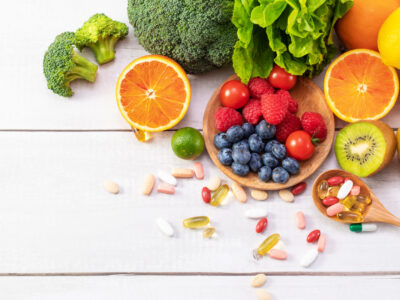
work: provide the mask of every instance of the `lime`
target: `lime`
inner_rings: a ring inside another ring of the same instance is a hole
[[[171,146],[173,151],[179,158],[186,159],[194,159],[201,155],[204,150],[204,140],[202,134],[197,130],[193,128],[189,127],[185,127],[176,131],[172,137],[171,142]]]

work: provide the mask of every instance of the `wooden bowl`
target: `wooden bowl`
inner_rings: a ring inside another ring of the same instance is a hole
[[[278,190],[290,187],[303,181],[317,170],[327,157],[332,147],[334,135],[335,127],[333,114],[326,103],[324,95],[320,88],[308,78],[299,77],[296,85],[290,92],[291,96],[298,101],[299,110],[297,114],[300,118],[305,111],[319,112],[323,117],[327,126],[327,137],[324,142],[318,145],[315,149],[314,155],[307,161],[300,162],[300,172],[296,175],[292,175],[287,182],[283,184],[271,182],[264,182],[259,179],[256,173],[250,172],[247,176],[243,177],[234,174],[231,167],[222,165],[217,158],[218,150],[214,145],[214,136],[219,132],[215,126],[215,113],[221,105],[219,97],[220,89],[223,84],[214,92],[209,101],[204,113],[203,122],[203,132],[206,148],[214,164],[226,175],[233,180],[244,186],[261,190]],[[231,75],[225,82],[231,80],[238,80],[237,75]]]

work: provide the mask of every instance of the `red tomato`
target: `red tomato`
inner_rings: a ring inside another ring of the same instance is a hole
[[[311,136],[305,131],[300,130],[294,132],[289,135],[286,141],[285,145],[289,156],[301,161],[309,159],[313,155],[315,148],[312,142]]]
[[[261,218],[263,219],[260,219],[256,226],[256,231],[257,233],[261,233],[266,229],[268,222],[269,221],[265,218]]]
[[[297,76],[291,74],[287,72],[282,68],[276,65],[275,65],[272,70],[268,78],[269,83],[274,87],[286,90],[289,90],[293,88],[296,84],[297,80]]]
[[[248,101],[250,97],[249,89],[246,85],[239,81],[235,80],[227,81],[221,88],[220,93],[220,98],[222,105],[226,107],[230,107],[236,109],[243,107]]]
[[[312,243],[317,241],[319,239],[320,235],[320,230],[315,230],[311,232],[310,232],[306,239],[308,243]]]

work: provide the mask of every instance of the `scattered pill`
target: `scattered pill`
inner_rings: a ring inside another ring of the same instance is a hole
[[[208,204],[209,203],[210,203],[211,198],[211,194],[210,190],[206,187],[203,187],[202,190],[201,194],[202,196],[203,201]]]
[[[267,199],[268,197],[268,193],[265,191],[258,190],[254,189],[252,189],[250,194],[252,198],[259,201],[263,201]]]
[[[291,191],[293,195],[297,195],[303,193],[307,186],[307,183],[306,182],[302,182],[300,183],[299,183],[293,187]]]
[[[330,186],[336,186],[340,184],[344,183],[344,178],[340,176],[336,176],[329,178],[327,181]]]
[[[203,238],[208,239],[206,238],[210,238],[215,234],[216,230],[215,228],[210,226],[211,227],[207,227],[202,233]]]
[[[147,195],[149,195],[152,191],[154,186],[155,180],[155,179],[153,174],[147,174],[144,179],[143,185],[142,188],[142,194]]]
[[[114,194],[118,194],[119,192],[119,188],[118,184],[117,184],[114,182],[109,180],[104,182],[104,187],[107,192]]]
[[[259,287],[261,286],[266,282],[267,278],[265,274],[258,274],[254,276],[251,281],[251,286],[254,287]]]
[[[354,196],[358,196],[360,193],[360,186],[356,185],[354,185],[351,190],[350,193],[350,194]]]
[[[258,299],[259,300],[271,300],[271,297],[268,291],[264,289],[257,289],[256,291],[256,295]]]
[[[340,199],[344,199],[350,192],[353,186],[353,182],[350,180],[346,181],[345,182],[340,188],[337,194],[337,198]]]
[[[319,253],[317,249],[315,248],[313,248],[311,249],[305,253],[305,254],[302,258],[300,262],[300,265],[305,268],[308,268],[317,258]]]
[[[317,249],[319,253],[320,251],[320,253],[324,251],[326,243],[326,236],[327,235],[321,234],[318,240]]]
[[[272,249],[267,252],[267,254],[270,254],[270,251],[273,249],[282,250],[286,250],[286,246],[282,240],[279,240],[277,244],[275,246],[274,245]]]
[[[163,183],[159,184],[157,188],[157,192],[167,194],[174,194],[175,192],[175,190],[174,186],[166,183]]]
[[[218,177],[213,177],[213,179],[212,177],[208,183],[208,186],[206,187],[208,187],[210,191],[215,191],[221,184],[221,179]]]
[[[175,177],[174,177],[170,174],[164,171],[160,170],[157,174],[158,178],[167,183],[174,186],[177,184],[177,181]]]
[[[194,165],[194,172],[197,179],[202,180],[204,177],[204,171],[203,166],[201,162],[195,162]]]
[[[349,227],[351,231],[356,232],[372,232],[377,230],[377,225],[373,223],[357,223],[353,224],[349,224],[351,225]]]
[[[174,168],[173,170],[172,168],[171,175],[174,176],[176,178],[193,178],[194,174],[194,171],[192,169],[186,168]]]
[[[184,220],[183,222],[183,226],[186,228],[201,228],[207,226],[209,223],[210,222],[209,217],[205,216],[195,216],[197,217],[192,217]]]
[[[296,214],[296,222],[297,228],[302,229],[304,229],[306,227],[306,223],[304,213],[300,211],[299,210]]]
[[[336,203],[336,204],[329,206],[326,211],[327,215],[331,217],[332,216],[334,216],[343,211],[344,208],[342,204],[340,203]]]
[[[267,218],[263,217],[265,218],[261,218],[258,222],[256,226],[256,232],[258,233],[262,233],[266,228],[268,224],[268,222]]]
[[[271,258],[279,260],[286,260],[287,256],[287,253],[283,250],[275,249],[271,249],[269,252],[270,259]]]
[[[290,191],[285,189],[286,190],[283,190],[279,191],[279,194],[280,198],[286,202],[293,202],[294,200],[294,196]]]
[[[159,217],[156,221],[157,224],[161,232],[167,236],[172,237],[174,234],[174,230],[170,223],[167,220],[160,218]]]
[[[245,215],[247,218],[254,219],[261,219],[259,218],[267,217],[267,210],[262,208],[252,208],[254,209],[249,209],[245,211]]]
[[[320,234],[320,230],[314,230],[312,231],[308,234],[307,239],[306,239],[308,243],[312,243],[316,242],[319,238],[321,233]]]
[[[260,255],[264,255],[268,253],[278,242],[280,239],[280,235],[276,233],[275,233],[266,238],[260,245],[257,250],[258,254]]]
[[[331,196],[324,198],[322,201],[323,205],[326,206],[330,206],[335,204],[339,202],[339,199],[338,198],[333,196]]]
[[[220,206],[226,197],[229,191],[229,186],[226,184],[219,186],[217,190],[214,193],[211,198],[210,203],[213,206]]]
[[[232,186],[231,184],[231,189],[233,193],[233,194],[237,200],[243,203],[245,203],[247,200],[247,195],[245,191],[242,187],[241,185],[236,182],[233,182]]]

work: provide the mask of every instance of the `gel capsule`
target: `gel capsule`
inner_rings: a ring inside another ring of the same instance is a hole
[[[268,224],[268,222],[267,218],[263,217],[265,218],[260,219],[257,224],[256,227],[256,232],[258,233],[262,233],[266,228]]]
[[[352,207],[351,210],[359,213],[363,214],[366,208],[366,204],[356,201]]]
[[[330,187],[328,190],[328,195],[326,196],[331,197],[336,197],[338,193],[339,189],[340,191],[340,186],[332,186],[334,187]]]
[[[318,189],[318,195],[321,200],[327,197],[328,194],[328,190],[329,186],[327,181],[325,180],[324,180],[319,184]]]
[[[377,225],[373,223],[363,223],[365,224],[359,223],[355,223],[357,224],[350,224],[349,229],[354,232],[371,232],[376,231],[377,227]]]
[[[276,233],[271,235],[266,239],[264,240],[258,248],[257,251],[259,255],[264,255],[276,245],[280,239],[280,235]]]
[[[347,209],[351,209],[355,203],[356,201],[356,196],[348,195],[350,196],[348,196],[340,202],[343,204],[344,208],[345,206]]]
[[[363,220],[363,216],[360,214],[355,212],[349,211],[342,211],[337,214],[337,217],[341,220],[354,223],[361,223]]]
[[[212,196],[211,199],[210,204],[213,206],[220,206],[223,201],[227,195],[229,191],[229,186],[226,184],[224,184],[219,187]]]
[[[310,232],[307,237],[306,241],[309,243],[311,243],[315,242],[319,239],[321,232],[320,234],[320,230],[315,230],[311,232]]]
[[[370,197],[362,195],[358,195],[357,197],[357,201],[364,204],[368,205],[372,204],[370,203],[372,202]]]
[[[209,224],[210,220],[209,221],[209,217],[205,216],[197,216],[195,217],[189,218],[184,220],[183,222],[183,226],[186,228],[200,228],[204,227]]]
[[[210,190],[206,187],[203,187],[202,190],[201,194],[202,196],[203,201],[208,204],[209,203],[210,203],[211,198],[211,194]]]
[[[203,238],[210,238],[215,234],[216,230],[214,227],[207,227],[203,232],[202,234]]]

